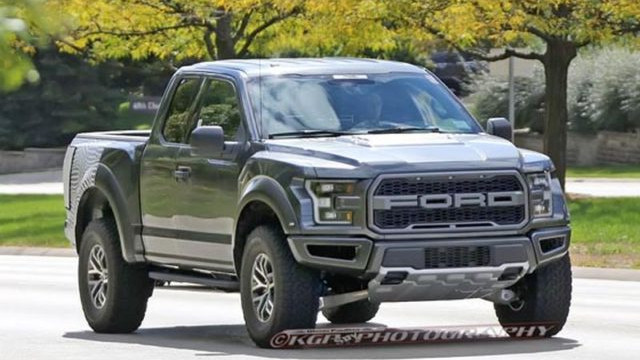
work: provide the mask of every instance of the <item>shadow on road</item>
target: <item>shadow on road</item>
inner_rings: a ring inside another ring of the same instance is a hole
[[[559,338],[528,340],[498,340],[466,341],[462,343],[453,343],[376,346],[364,346],[335,348],[285,350],[269,350],[257,348],[250,340],[243,325],[217,325],[213,326],[195,326],[139,329],[135,334],[99,334],[89,331],[66,333],[63,337],[98,342],[120,343],[197,351],[196,356],[240,355],[255,356],[277,359],[299,358],[308,359],[334,359],[338,358],[361,359],[391,359],[476,356],[481,355],[506,355],[539,353],[568,350],[581,346],[576,340]]]

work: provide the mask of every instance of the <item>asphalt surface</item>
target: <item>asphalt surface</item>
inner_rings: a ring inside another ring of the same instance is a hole
[[[255,348],[245,332],[237,294],[226,294],[209,291],[181,290],[173,287],[156,289],[150,301],[146,318],[141,328],[135,334],[121,335],[94,334],[86,325],[80,308],[75,277],[76,258],[66,257],[0,256],[0,360],[25,359],[192,359],[206,358],[335,359],[410,359],[423,358],[538,359],[542,357],[546,359],[637,359],[640,352],[640,282],[574,279],[574,297],[570,318],[565,328],[556,338],[540,340],[475,341],[459,343],[294,350],[266,350]],[[397,327],[447,326],[497,323],[491,304],[482,300],[463,301],[383,304],[374,323]]]
[[[0,175],[0,194],[63,194],[62,175],[61,169],[53,169],[48,171],[17,174],[10,174]],[[597,197],[640,197],[640,180],[636,179],[599,179],[587,178],[583,179],[569,178],[566,183],[566,188],[568,193],[586,196]]]

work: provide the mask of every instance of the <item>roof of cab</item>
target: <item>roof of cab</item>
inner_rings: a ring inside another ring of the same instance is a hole
[[[249,77],[292,74],[308,75],[329,74],[368,74],[398,72],[424,73],[425,69],[405,63],[385,60],[355,58],[276,58],[268,59],[224,60],[198,63],[193,65],[180,68],[180,72],[196,71],[201,72],[243,72]]]

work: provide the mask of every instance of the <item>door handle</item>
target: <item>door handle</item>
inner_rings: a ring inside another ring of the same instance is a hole
[[[186,181],[188,180],[190,176],[191,170],[189,167],[183,166],[178,166],[176,170],[174,172],[174,178],[178,181]]]

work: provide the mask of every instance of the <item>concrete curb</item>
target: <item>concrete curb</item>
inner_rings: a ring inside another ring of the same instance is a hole
[[[609,280],[628,281],[640,281],[640,270],[630,269],[601,268],[591,267],[574,267],[572,269],[573,276],[576,278]],[[0,246],[0,255],[16,255],[39,256],[68,257],[76,257],[77,255],[74,249],[68,248],[22,247],[12,246]]]
[[[608,280],[631,281],[640,281],[640,270],[632,269],[601,268],[593,267],[572,267],[572,273],[575,278],[596,279]]]

